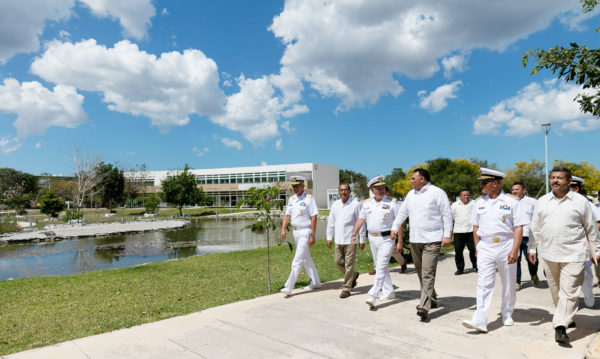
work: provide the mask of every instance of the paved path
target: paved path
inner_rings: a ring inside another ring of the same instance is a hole
[[[6,356],[11,359],[56,358],[309,358],[569,358],[595,357],[587,351],[597,346],[599,322],[600,296],[594,309],[581,309],[576,316],[577,329],[569,330],[571,348],[561,347],[554,342],[551,318],[553,311],[550,294],[545,281],[540,282],[540,288],[530,287],[528,281],[517,295],[517,305],[514,315],[515,327],[503,327],[501,323],[499,290],[495,291],[487,334],[477,334],[468,330],[461,325],[462,320],[471,318],[475,305],[476,273],[454,276],[454,256],[445,256],[439,266],[436,287],[440,297],[438,309],[432,310],[430,323],[420,322],[415,309],[418,299],[418,279],[412,268],[403,275],[395,268],[392,273],[393,284],[397,287],[395,300],[378,303],[376,311],[369,311],[365,303],[366,293],[374,278],[365,274],[360,276],[356,290],[350,298],[342,299],[338,298],[340,281],[326,283],[322,289],[314,291],[295,290],[293,297],[285,299],[278,294],[223,306],[184,316],[113,332],[75,340],[52,346]]]

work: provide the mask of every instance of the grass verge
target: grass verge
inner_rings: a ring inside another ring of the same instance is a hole
[[[267,295],[266,248],[252,250],[208,255],[126,268],[64,276],[29,278],[0,282],[0,355],[17,352],[43,346],[190,313],[225,304]],[[334,264],[334,251],[327,248],[325,240],[319,240],[310,250],[322,281],[326,282],[340,278],[341,274]],[[293,255],[286,246],[271,247],[271,270],[273,290],[277,291],[282,288],[289,273]],[[358,257],[356,267],[359,272],[364,273],[372,270],[373,264],[368,244]],[[305,287],[310,280],[303,270],[295,287]]]

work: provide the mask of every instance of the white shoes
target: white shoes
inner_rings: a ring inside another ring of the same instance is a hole
[[[292,293],[292,291],[287,289],[288,288],[283,288],[279,291],[285,295],[285,297],[290,297]]]
[[[322,285],[321,284],[317,285],[313,285],[312,283],[307,286],[303,288],[305,289],[303,290],[309,290],[318,289],[322,287]]]
[[[369,295],[369,297],[366,301],[366,303],[370,308],[372,311],[375,307],[376,299],[374,297],[370,297]]]
[[[379,300],[383,301],[395,299],[396,297],[395,292],[391,292],[389,295],[385,296],[384,297],[382,292],[381,295],[380,293]]]
[[[477,330],[478,332],[487,333],[487,327],[485,324],[481,324],[474,321],[468,320],[464,320],[462,323],[465,328]]]
[[[513,321],[512,317],[508,317],[503,319],[503,325],[506,326],[512,326],[514,325],[514,321]]]

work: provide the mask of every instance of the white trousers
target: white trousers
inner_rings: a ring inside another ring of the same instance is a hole
[[[584,280],[582,288],[582,293],[583,291],[585,302],[586,300],[586,306],[588,301],[593,303],[594,299],[593,290],[593,282],[594,278],[593,269],[593,263],[589,260],[585,262],[585,269]]]
[[[289,291],[293,290],[295,284],[302,268],[303,267],[310,278],[312,286],[320,286],[321,282],[317,271],[311,256],[310,254],[308,242],[311,231],[310,229],[295,230],[293,233],[294,240],[296,248],[295,255],[291,267],[291,272],[285,284],[285,288]]]
[[[478,282],[477,287],[477,308],[473,316],[473,321],[482,324],[487,325],[488,321],[488,316],[491,304],[497,269],[502,282],[502,298],[501,311],[503,319],[512,316],[513,311],[516,301],[516,263],[508,264],[508,256],[513,246],[513,240],[506,240],[499,243],[495,243],[487,241],[480,241],[476,247],[477,251]]]
[[[393,249],[395,246],[395,241],[391,240],[389,236],[385,237],[376,236],[378,237],[369,237],[370,244],[373,255],[373,260],[375,265],[376,273],[374,283],[368,293],[372,298],[376,298],[381,290],[383,292],[383,296],[387,296],[393,293],[393,289],[389,269],[389,262]]]

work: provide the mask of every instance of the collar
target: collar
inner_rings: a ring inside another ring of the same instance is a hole
[[[427,183],[427,184],[422,187],[419,191],[415,190],[416,193],[423,193],[425,192],[432,186],[430,182]]]
[[[569,190],[566,194],[566,195],[561,198],[559,198],[555,195],[554,191],[549,192],[551,193],[550,199],[553,199],[559,201],[566,199],[564,198],[571,200],[573,199],[573,191]]]
[[[304,191],[300,196],[296,195],[297,198],[300,199],[304,198],[306,196],[306,192]]]
[[[342,205],[343,206],[348,205],[352,203],[353,199],[352,197],[348,197],[350,198],[344,203],[341,199],[340,197],[340,201]]]

